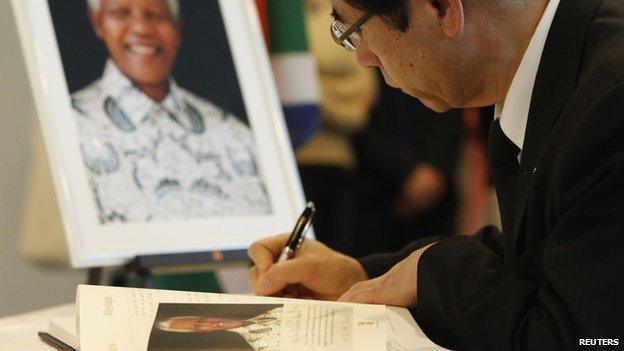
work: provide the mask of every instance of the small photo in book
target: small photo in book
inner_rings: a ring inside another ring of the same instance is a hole
[[[282,319],[283,304],[160,304],[153,325],[148,346],[148,351],[202,350],[246,350],[259,351],[280,350],[280,336],[282,329]]]

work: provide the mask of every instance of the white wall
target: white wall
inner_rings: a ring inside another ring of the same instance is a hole
[[[24,214],[28,180],[33,169],[33,151],[31,139],[37,136],[34,107],[27,80],[24,64],[9,0],[0,0],[0,7],[0,317],[49,306],[74,300],[76,284],[86,280],[86,272],[66,269],[56,269],[40,267],[21,259],[18,252],[19,235]],[[52,231],[59,229],[51,227]]]

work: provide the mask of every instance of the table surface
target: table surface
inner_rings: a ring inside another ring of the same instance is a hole
[[[40,331],[48,331],[49,318],[68,317],[73,317],[75,314],[75,304],[71,303],[27,313],[8,317],[0,319],[0,350],[15,351],[54,351],[55,349],[49,346],[40,340],[37,334]]]

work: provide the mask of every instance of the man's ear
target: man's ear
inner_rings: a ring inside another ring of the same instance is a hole
[[[438,13],[438,17],[439,23],[447,37],[454,38],[458,36],[462,33],[464,25],[464,12],[462,2],[464,0],[431,0],[431,5],[435,8]]]
[[[95,33],[100,39],[102,39],[101,20],[101,11],[95,11],[91,9],[88,9],[87,12],[89,18]]]

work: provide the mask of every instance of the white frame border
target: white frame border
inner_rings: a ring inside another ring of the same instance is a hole
[[[250,242],[265,236],[289,230],[304,204],[304,197],[294,157],[288,136],[255,4],[250,0],[218,0],[240,86],[250,123],[259,148],[275,156],[284,192],[276,191],[274,186],[268,186],[273,210],[279,209],[284,200],[284,208],[276,213],[271,220],[261,226],[253,235],[239,235],[226,243],[188,242],[171,247],[167,240],[171,240],[172,229],[191,226],[196,228],[192,239],[201,239],[203,220],[182,223],[170,222],[157,224],[163,231],[159,238],[149,237],[159,245],[146,246],[142,237],[129,248],[111,246],[103,251],[89,249],[82,230],[97,222],[96,218],[86,219],[81,216],[77,204],[86,205],[79,189],[88,189],[82,159],[76,146],[71,146],[67,139],[75,140],[77,131],[74,123],[65,126],[64,133],[72,133],[72,138],[62,138],[60,116],[70,113],[69,93],[49,9],[47,0],[11,0],[28,72],[31,88],[42,129],[49,163],[72,263],[75,268],[122,264],[138,255],[182,253],[218,250],[244,250]],[[67,166],[76,165],[76,159],[85,175],[76,187],[72,187],[69,180],[71,171]],[[270,116],[269,131],[262,132],[272,137],[272,149],[265,138],[259,138],[257,130],[263,128],[257,115]],[[268,170],[276,165],[269,165],[263,151],[258,153],[264,181],[270,183]],[[134,230],[141,226],[155,228],[154,224],[123,224],[124,230]],[[238,218],[231,218],[225,221],[237,221],[243,226],[252,225]],[[239,79],[250,75],[255,78],[251,83]],[[99,236],[115,226],[99,226],[106,229]],[[215,227],[223,229],[227,222]],[[88,204],[93,207],[92,197]],[[261,222],[261,218],[250,219]],[[230,235],[224,232],[219,235]]]

